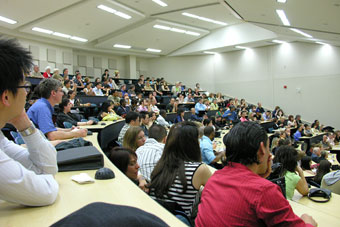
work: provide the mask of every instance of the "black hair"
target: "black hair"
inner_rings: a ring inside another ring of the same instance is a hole
[[[131,111],[127,113],[125,118],[125,122],[128,124],[132,121],[136,121],[139,117],[140,116],[139,113]]]
[[[181,113],[185,112],[186,111],[182,108],[179,108],[177,111],[177,115],[179,115],[180,117]]]
[[[167,133],[166,129],[163,126],[159,125],[155,125],[157,124],[153,125],[149,128],[148,134],[149,132],[149,138],[152,138],[159,142],[160,142],[166,137]]]
[[[68,105],[69,101],[69,99],[67,98],[63,98],[60,104],[59,105],[59,111],[62,112],[64,111],[64,107]]]
[[[8,90],[12,92],[15,96],[17,93],[17,87],[24,79],[24,74],[28,74],[32,65],[32,58],[30,52],[22,47],[20,45],[15,39],[5,39],[0,37],[0,76],[1,80],[0,87],[0,96],[4,91]]]
[[[67,69],[68,71],[68,68],[64,68],[63,71],[63,75]]]
[[[64,84],[66,87],[66,83],[67,85],[70,81],[71,80],[68,79],[64,80]]]
[[[120,100],[120,104],[122,107],[124,103],[126,103],[125,99],[123,98],[121,99]]]
[[[283,145],[285,146],[280,146],[276,151],[275,156],[273,162],[276,163],[281,163],[282,165],[281,177],[282,176],[284,176],[287,171],[294,172],[297,166],[298,157],[298,153],[294,147],[287,145]]]
[[[140,117],[141,119],[145,119],[147,114],[149,116],[150,116],[149,113],[150,112],[142,111],[140,113]]]
[[[204,118],[203,123],[204,126],[208,126],[210,124],[211,120],[212,119],[207,118],[209,119],[205,119]]]
[[[111,149],[108,156],[110,160],[119,170],[125,174],[126,174],[130,160],[130,156],[133,155],[137,158],[137,156],[135,152],[128,148],[118,147],[114,147],[116,148]]]
[[[311,170],[310,163],[312,159],[310,156],[305,156],[301,158],[301,168],[304,170]]]
[[[204,128],[204,135],[208,137],[214,132],[214,128],[211,126],[207,126],[205,127]]]
[[[114,103],[110,100],[107,100],[103,102],[101,106],[101,112],[108,112],[108,108]]]
[[[237,124],[231,129],[229,133],[224,136],[223,141],[226,147],[226,164],[233,162],[240,163],[244,165],[249,165],[255,163],[259,164],[257,153],[260,147],[261,141],[266,146],[268,142],[268,137],[266,132],[263,127],[258,124],[259,123],[253,122],[248,121],[246,122],[241,122]]]
[[[278,142],[278,146],[291,145],[291,140],[288,138],[284,139],[280,139]]]
[[[52,90],[53,91],[57,91],[59,87],[60,88],[62,87],[62,83],[58,80],[52,78],[46,79],[45,79],[40,82],[38,86],[39,94],[42,97],[46,99],[50,98]]]
[[[187,180],[185,174],[185,166],[184,162],[201,162],[201,153],[198,140],[198,129],[195,123],[186,121],[175,124],[171,127],[164,149],[163,153],[160,159],[151,174],[151,181],[148,188],[154,189],[155,194],[157,198],[163,198],[166,194],[170,197],[172,196],[167,192],[175,180],[176,176],[178,176],[179,180],[183,186],[183,193],[185,193],[187,189]]]
[[[162,111],[161,109],[159,114],[162,116],[164,116],[165,115],[166,117],[166,112],[163,108]]]

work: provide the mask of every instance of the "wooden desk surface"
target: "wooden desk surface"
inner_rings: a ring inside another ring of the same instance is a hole
[[[34,208],[26,207],[2,201],[0,203],[0,226],[48,226],[54,223],[60,219],[88,204],[94,202],[103,202],[115,204],[126,205],[136,207],[153,214],[157,216],[171,226],[184,226],[183,223],[153,200],[145,193],[141,190],[111,163],[105,156],[104,159],[105,166],[113,170],[116,177],[110,180],[97,180],[92,184],[81,185],[71,181],[70,177],[81,172],[85,172],[94,178],[96,170],[87,171],[62,172],[57,174],[56,177],[60,187],[58,196],[56,202],[52,205],[44,207],[38,207]],[[93,143],[96,147],[100,149],[97,140],[97,133],[85,138]]]
[[[99,121],[98,124],[94,125],[92,125],[78,126],[81,128],[85,128],[89,130],[100,130],[106,127],[107,126],[108,126],[119,121],[124,121],[124,119],[120,119],[122,120],[112,121]]]
[[[314,133],[313,136],[307,137],[309,136],[304,136],[300,137],[300,140],[304,140],[309,139],[320,136],[325,134],[327,134],[323,132],[319,133],[321,132],[317,133]]]

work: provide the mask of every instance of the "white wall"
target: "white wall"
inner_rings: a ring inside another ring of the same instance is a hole
[[[340,88],[340,47],[329,47],[317,44],[307,43],[290,43],[259,48],[230,52],[216,55],[176,57],[165,57],[157,59],[147,59],[149,76],[164,77],[173,82],[179,80],[192,87],[197,81],[205,88],[211,91],[224,93],[234,97],[243,98],[252,103],[262,102],[265,107],[270,108],[278,105],[288,114],[301,114],[303,119],[311,122],[318,118],[324,124],[340,128],[339,106]],[[287,84],[287,89],[282,88]]]

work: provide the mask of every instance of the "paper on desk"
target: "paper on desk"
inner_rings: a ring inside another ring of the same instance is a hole
[[[81,173],[78,175],[74,175],[71,177],[71,181],[72,180],[80,184],[94,183],[95,182],[93,178],[92,178],[86,173]]]

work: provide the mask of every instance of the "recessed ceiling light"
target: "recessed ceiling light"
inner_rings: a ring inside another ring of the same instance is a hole
[[[169,6],[166,4],[166,3],[160,0],[151,0],[154,2],[163,7]]]
[[[329,44],[322,42],[316,41],[318,42],[314,42],[321,45],[329,45]]]
[[[73,37],[70,37],[70,39],[82,42],[86,42],[89,40],[79,37],[75,36],[71,36]]]
[[[128,45],[116,44],[113,46],[116,48],[120,48],[129,49],[132,47]]]
[[[194,36],[200,36],[200,33],[196,32],[188,31],[189,30],[180,29],[172,27],[165,26],[156,24],[157,25],[152,26],[155,28],[159,29],[166,30],[178,33],[181,33]]]
[[[277,0],[278,3],[286,3],[287,0]]]
[[[1,16],[0,17],[0,21],[1,21],[11,24],[15,24],[18,22],[16,21],[5,17]]]
[[[304,36],[310,38],[314,38],[312,36],[299,30],[294,28],[291,28],[289,29]]]
[[[216,52],[207,51],[203,51],[203,53],[208,54],[216,54]]]
[[[250,49],[248,47],[240,46],[235,46],[235,48],[242,49]]]
[[[57,32],[53,32],[52,35],[58,36],[64,38],[71,38],[71,35],[69,35]]]
[[[197,15],[184,12],[183,14],[182,12],[182,15],[193,18],[204,21],[216,24],[223,25],[223,26],[227,25],[227,23],[215,20],[209,18],[203,17]]]
[[[272,42],[281,44],[288,43],[286,41],[276,40],[272,40]]]
[[[103,5],[98,5],[97,8],[98,8],[105,11],[116,15],[125,19],[130,19],[131,17],[131,16],[122,12],[116,10],[107,6]]]
[[[47,34],[52,34],[53,32],[53,31],[41,28],[37,27],[33,27],[32,30],[35,31]]]
[[[276,10],[276,12],[280,18],[282,22],[285,26],[290,26],[290,22],[289,22],[288,18],[287,18],[285,13],[284,10]]]
[[[158,53],[162,51],[158,49],[147,48],[146,51],[153,52],[157,52]]]

